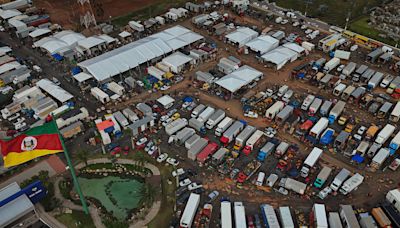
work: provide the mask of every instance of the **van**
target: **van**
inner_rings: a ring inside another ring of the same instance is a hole
[[[269,174],[271,175],[267,178],[266,182],[267,180],[267,186],[272,187],[273,187],[276,182],[277,182],[278,178],[279,178],[277,174]]]
[[[392,75],[387,75],[382,81],[380,84],[380,87],[383,88],[387,88],[393,80],[394,78],[394,76]]]
[[[277,95],[279,97],[281,97],[288,91],[289,87],[287,85],[283,85],[283,86],[279,88]]]
[[[288,90],[283,96],[282,101],[286,102],[284,103],[288,103],[290,102],[290,98],[292,97],[294,92],[292,91],[294,90]]]
[[[303,102],[301,108],[302,110],[307,111],[312,102],[314,101],[315,97],[314,95],[308,95]]]
[[[345,90],[347,86],[345,84],[341,83],[339,84],[334,88],[333,93],[334,96],[340,96],[344,90]]]
[[[256,182],[256,186],[262,186],[264,182],[265,177],[265,173],[263,172],[259,172]]]

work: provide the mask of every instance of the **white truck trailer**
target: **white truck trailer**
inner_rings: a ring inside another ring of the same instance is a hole
[[[234,212],[235,222],[236,228],[247,228],[246,217],[245,211],[245,207],[244,207],[242,202],[234,202]]]
[[[134,122],[138,120],[139,120],[139,118],[137,114],[129,108],[125,108],[122,112],[125,116],[127,118],[132,122]]]
[[[286,207],[279,207],[279,214],[282,226],[282,227],[287,228],[293,228],[295,227],[294,224],[290,209],[288,206],[284,206]]]
[[[323,152],[324,151],[317,147],[314,147],[304,162],[300,172],[302,177],[306,178],[308,175],[311,168],[313,168],[322,154]]]
[[[191,227],[197,211],[200,201],[200,196],[199,194],[191,193],[188,200],[185,208],[182,215],[180,222],[180,227],[190,228]]]
[[[290,178],[282,178],[280,182],[280,186],[281,186],[287,189],[295,192],[301,195],[303,195],[304,194],[307,187],[307,184],[304,183]]]
[[[224,113],[226,112],[221,109],[219,109],[207,120],[206,124],[206,128],[209,129],[211,129],[217,125],[218,123],[224,119],[226,114]]]
[[[329,113],[329,117],[328,117],[330,125],[331,124],[333,124],[335,120],[339,118],[339,117],[342,113],[344,110],[346,104],[345,102],[340,100],[340,101],[337,102]]]
[[[243,150],[243,152],[247,155],[251,152],[256,144],[257,144],[264,134],[264,132],[260,130],[256,130],[250,137],[246,142],[246,144]]]
[[[333,69],[337,67],[340,63],[340,59],[336,57],[333,58],[326,63],[323,69],[324,73],[328,73],[329,72]]]
[[[274,209],[271,205],[267,204],[263,204],[259,207],[261,208],[261,212],[264,223],[265,226],[271,228],[280,228],[279,222],[275,211]]]
[[[348,63],[344,69],[343,69],[341,73],[347,77],[351,75],[354,71],[355,70],[357,65],[355,64],[357,63],[351,62],[349,63]]]
[[[390,191],[389,191],[386,196],[386,200],[390,203],[399,211],[400,211],[400,191],[399,189],[395,189]]]
[[[328,228],[328,221],[324,204],[314,204],[313,207],[312,211],[314,215],[313,217],[314,219],[314,227],[319,228]]]
[[[318,121],[311,129],[309,135],[310,136],[317,140],[320,136],[323,131],[328,127],[329,121],[327,118],[323,117],[318,120]]]
[[[129,121],[127,119],[121,112],[122,111],[118,111],[114,113],[113,114],[114,117],[120,125],[124,128],[125,128],[129,125]]]
[[[344,168],[335,176],[335,177],[330,186],[330,187],[333,191],[337,191],[341,186],[345,180],[349,177],[350,173],[350,171]]]
[[[97,87],[93,87],[92,89],[91,87],[91,94],[98,100],[102,103],[105,104],[109,102],[110,100],[110,99],[109,95]]]
[[[387,124],[378,134],[375,140],[375,144],[376,143],[382,146],[389,138],[394,132],[396,128],[396,127],[390,124]]]
[[[344,195],[346,195],[350,193],[352,191],[358,188],[359,185],[361,185],[364,179],[364,178],[361,174],[357,173],[355,174],[343,183],[343,184],[339,191]]]
[[[233,140],[239,133],[239,132],[243,130],[244,126],[245,126],[243,122],[239,121],[236,121],[225,131],[220,139],[220,141],[224,144],[228,144],[233,141]]]
[[[391,113],[389,117],[389,120],[394,123],[397,123],[399,121],[400,117],[400,101],[398,101]]]
[[[192,119],[193,118],[197,118],[202,111],[206,108],[206,106],[202,104],[200,104],[194,108],[191,114]]]
[[[271,107],[266,110],[265,117],[269,120],[273,120],[278,113],[282,110],[285,105],[284,102],[280,101],[276,101]]]
[[[208,140],[204,138],[200,138],[194,143],[190,149],[188,149],[187,156],[190,159],[194,161],[196,160],[197,156],[208,144]]]
[[[217,136],[221,136],[223,132],[225,132],[232,124],[234,122],[232,118],[228,117],[225,117],[217,126],[217,128],[215,130],[215,135]]]
[[[187,119],[183,118],[180,118],[166,125],[165,128],[166,133],[170,136],[174,134],[175,133],[188,125],[188,123]]]
[[[203,112],[201,112],[197,119],[200,121],[203,121],[201,122],[206,123],[209,118],[214,114],[215,110],[213,107],[208,106]]]
[[[243,147],[247,139],[255,132],[256,128],[252,126],[248,125],[247,125],[241,133],[235,138],[235,142],[234,149],[238,151]]]
[[[222,200],[220,209],[221,213],[221,228],[231,228],[233,227],[232,222],[231,202],[227,201],[223,201]]]

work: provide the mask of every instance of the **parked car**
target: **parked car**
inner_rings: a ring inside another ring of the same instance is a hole
[[[195,183],[194,181],[193,183],[191,183],[188,187],[189,190],[191,191],[196,189],[199,188],[203,187],[203,185]]]
[[[277,188],[277,192],[278,192],[284,195],[288,195],[288,190],[282,187],[281,186],[278,190]]]
[[[165,91],[169,89],[171,87],[167,85],[164,85],[160,87],[161,92],[162,91]]]
[[[265,130],[266,136],[270,138],[273,138],[276,134],[277,133],[276,129],[275,129],[271,127],[267,127]]]
[[[157,162],[160,163],[164,162],[168,157],[168,154],[167,153],[164,153],[160,154],[157,158]]]
[[[149,141],[144,149],[147,153],[154,145],[154,142],[152,141],[150,141],[150,143]]]
[[[216,190],[212,191],[208,196],[208,202],[210,203],[214,201],[219,195],[219,192]]]
[[[157,155],[158,149],[158,147],[154,145],[147,151],[150,156],[154,156]]]
[[[179,186],[183,187],[181,186],[187,186],[191,184],[192,183],[190,179],[188,178],[184,179],[184,180],[179,182]]]
[[[174,177],[184,174],[185,172],[183,168],[178,168],[180,169],[175,170],[172,172],[172,176]]]
[[[252,111],[249,111],[244,114],[245,117],[254,118],[258,118],[258,114],[257,113]]]
[[[177,166],[179,164],[179,160],[178,162],[175,158],[168,157],[170,158],[167,158],[166,162],[171,165],[173,166]]]
[[[193,102],[185,102],[182,104],[182,108],[185,109],[189,107]]]
[[[148,140],[146,137],[142,137],[144,138],[140,138],[136,143],[136,147],[139,149],[140,149],[144,148]]]
[[[326,187],[322,190],[319,192],[318,197],[321,199],[325,199],[332,191],[332,189],[328,186]]]

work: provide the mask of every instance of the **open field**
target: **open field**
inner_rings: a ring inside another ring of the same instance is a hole
[[[393,40],[389,38],[383,38],[378,35],[381,33],[381,32],[375,29],[368,25],[368,16],[364,16],[352,22],[349,27],[351,31],[361,34],[373,39],[378,40],[391,45],[395,46],[396,44],[397,43]]]

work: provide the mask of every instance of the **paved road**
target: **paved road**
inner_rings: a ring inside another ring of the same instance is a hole
[[[90,102],[88,94],[84,95],[76,83],[72,83],[72,77],[70,71],[72,66],[68,64],[64,63],[55,62],[51,60],[49,56],[44,55],[37,50],[31,48],[28,44],[22,45],[19,39],[13,36],[6,32],[0,32],[0,40],[5,44],[9,45],[13,50],[13,54],[18,57],[24,60],[29,60],[42,68],[42,73],[38,76],[41,78],[47,78],[51,79],[54,77],[58,79],[61,84],[61,87],[70,93],[75,97],[76,104],[80,107],[86,107],[91,114],[96,113],[97,106],[95,102]],[[29,66],[29,63],[25,63],[25,64]]]
[[[289,10],[278,6],[273,3],[269,3],[265,1],[261,2],[257,1],[252,1],[252,5],[254,7],[264,11],[270,12],[276,15],[281,16],[283,16],[277,12],[281,11],[287,11]],[[324,22],[314,18],[305,17],[301,12],[294,12],[298,20],[302,19],[303,20],[308,24],[313,27],[314,27],[318,28],[322,30],[329,31],[329,29],[330,25]],[[260,6],[255,6],[253,3],[256,3]],[[268,8],[267,10],[264,6],[265,6],[269,7]],[[311,7],[313,6],[308,6]]]

